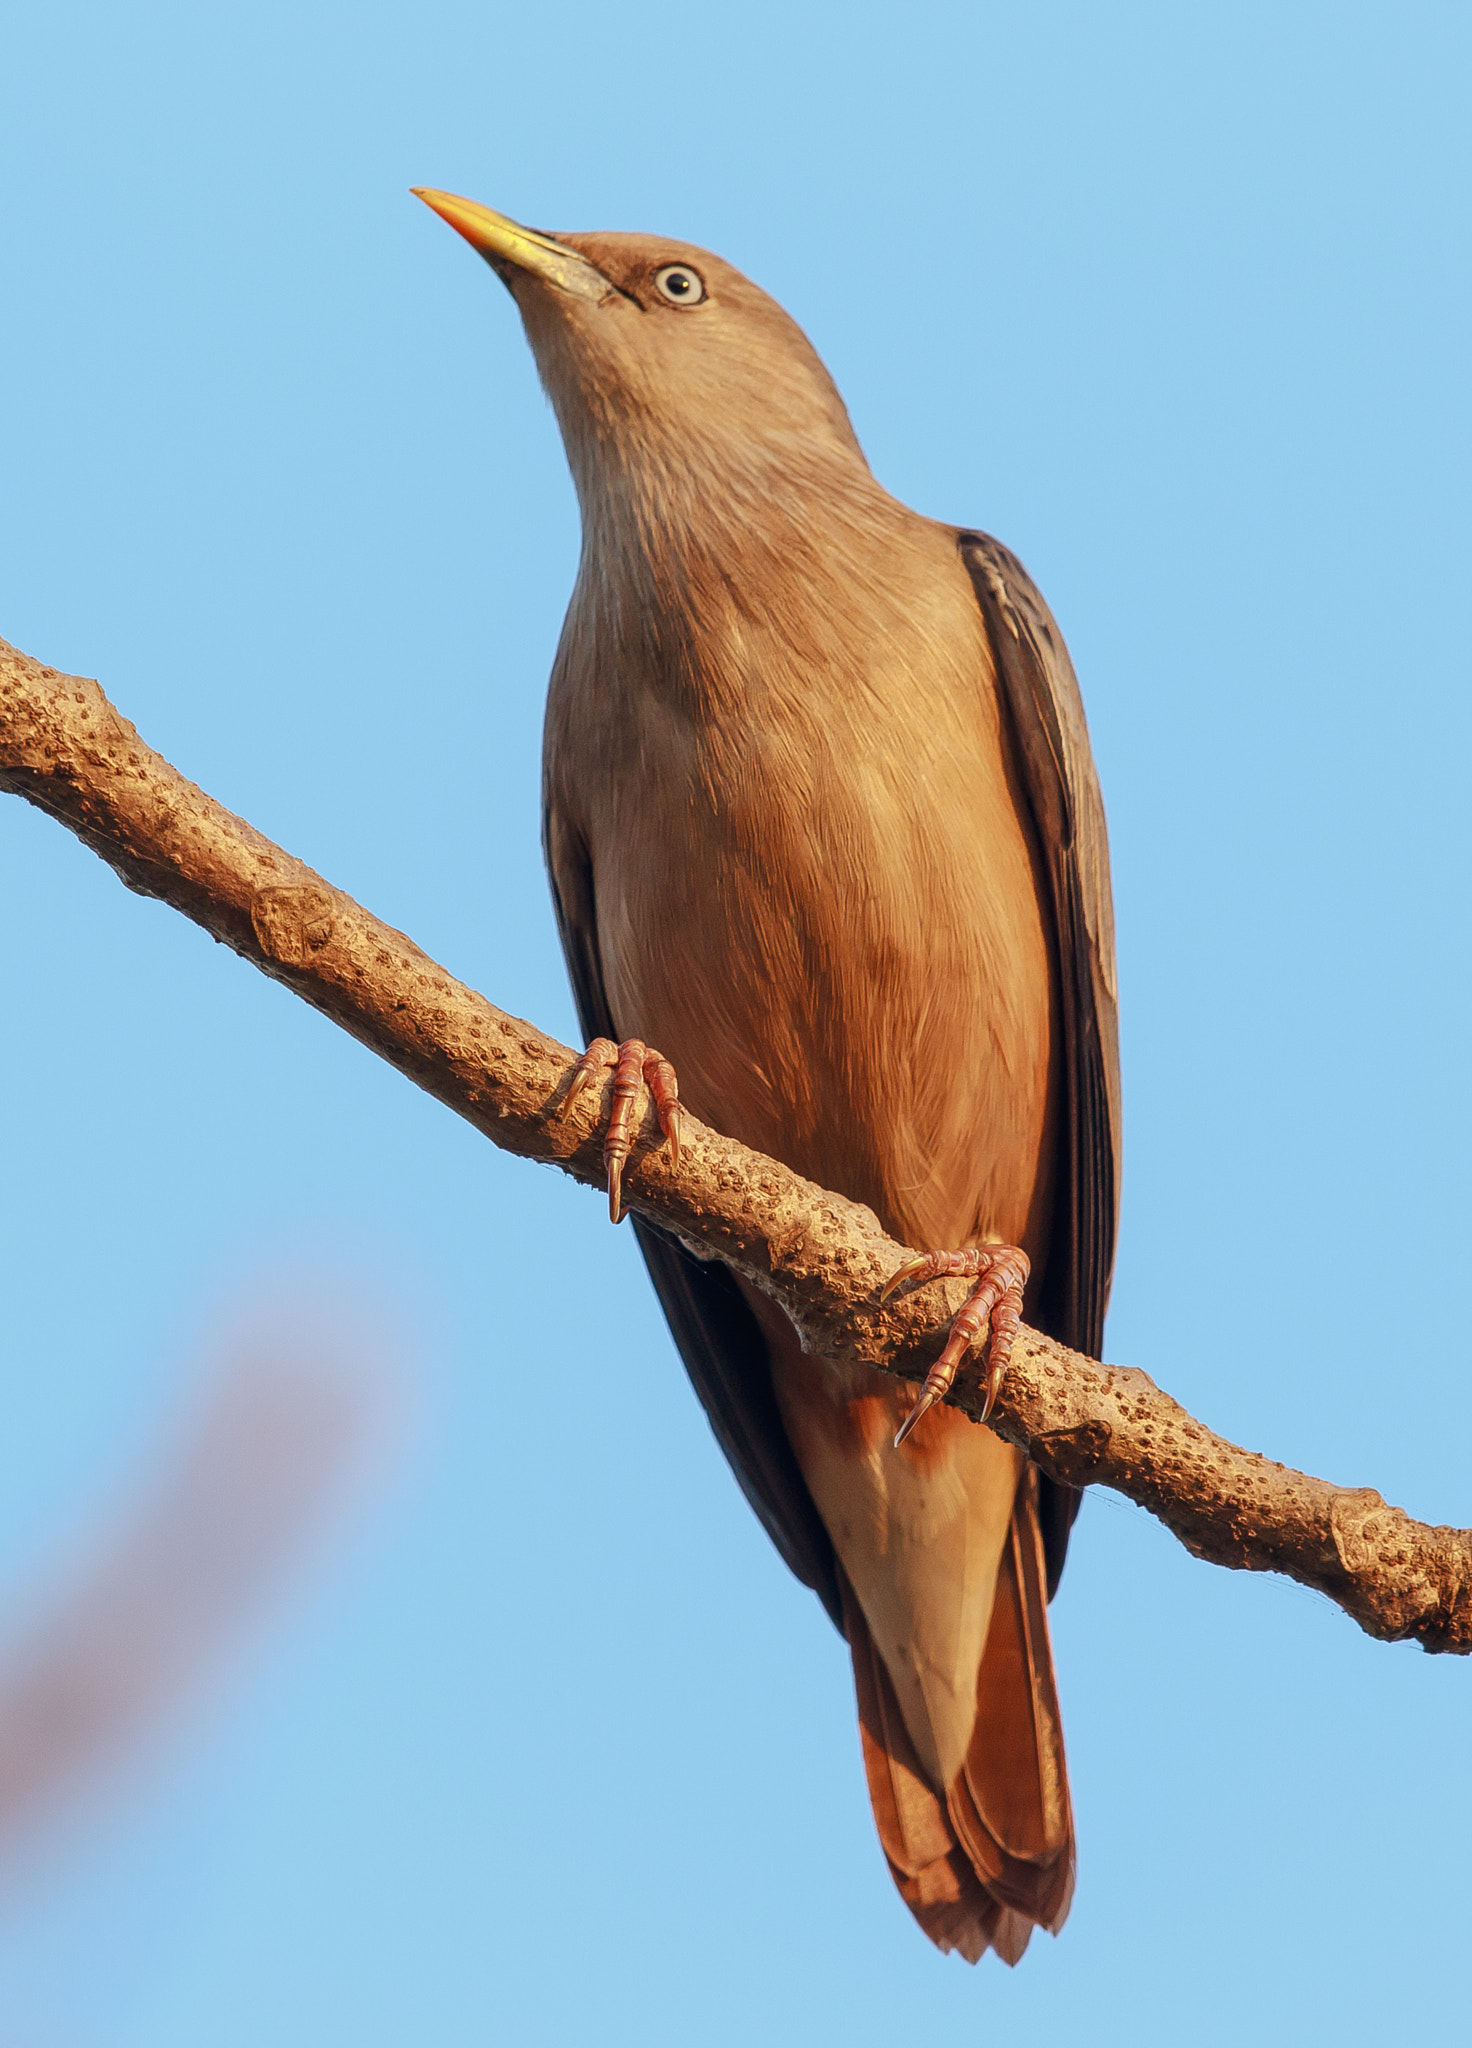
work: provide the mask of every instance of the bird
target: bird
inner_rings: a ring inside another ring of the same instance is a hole
[[[633,1133],[657,1125],[676,1162],[685,1113],[873,1210],[894,1240],[913,1249],[890,1288],[963,1272],[978,1282],[924,1388],[808,1354],[778,1306],[738,1274],[635,1214],[632,1226],[679,1352],[738,1483],[784,1560],[820,1601],[851,1650],[863,1770],[888,1871],[917,1924],[940,1950],[1018,1962],[1035,1927],[1060,1930],[1074,1889],[1075,1835],[1048,1618],[1079,1497],[941,1398],[958,1361],[985,1331],[991,1399],[1022,1311],[1061,1342],[1097,1357],[1112,1271],[1120,1173],[1120,1084],[1112,901],[1104,811],[1078,684],[1058,625],[1020,561],[989,534],[928,519],[894,499],[873,476],[834,382],[798,323],[738,269],[704,249],[649,233],[542,232],[451,192],[413,189],[488,262],[510,291],[559,426],[581,510],[581,559],[549,682],[543,753],[543,838],[558,927],[585,1041],[567,1093],[612,1084],[605,1148],[614,1221]]]

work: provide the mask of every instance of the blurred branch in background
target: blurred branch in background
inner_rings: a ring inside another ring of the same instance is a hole
[[[382,1341],[365,1329],[361,1307],[271,1290],[277,1299],[221,1324],[209,1347],[216,1361],[194,1379],[170,1442],[160,1446],[131,1500],[107,1513],[28,1596],[29,1618],[0,1635],[0,1880],[58,1829],[87,1819],[120,1773],[141,1761],[220,1685],[366,1491],[364,1482],[388,1449],[399,1389]]]
[[[563,1116],[574,1053],[456,981],[416,946],[199,790],[147,746],[94,682],[49,670],[0,641],[0,784],[57,818],[104,858],[132,890],[164,900],[324,1013],[502,1147],[602,1187],[602,1108],[593,1090]],[[1197,1556],[1231,1568],[1278,1571],[1326,1594],[1372,1636],[1464,1653],[1472,1649],[1472,1532],[1419,1524],[1368,1488],[1345,1489],[1285,1468],[1212,1434],[1141,1373],[1098,1365],[1027,1329],[1022,1330],[991,1423],[1063,1483],[1109,1485],[1149,1509]],[[871,1212],[686,1118],[678,1173],[657,1133],[646,1127],[624,1172],[625,1204],[748,1276],[781,1303],[811,1351],[922,1381],[966,1288],[958,1282],[880,1304],[879,1292],[908,1254],[884,1234]],[[976,1419],[982,1403],[973,1357],[948,1398]]]

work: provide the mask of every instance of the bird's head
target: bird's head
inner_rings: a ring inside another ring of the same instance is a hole
[[[701,249],[653,235],[612,233],[544,234],[454,194],[422,189],[416,193],[483,255],[513,295],[560,426],[585,516],[600,525],[604,510],[677,523],[684,511],[710,517],[712,492],[734,508],[748,502],[753,510],[817,480],[872,484],[843,402],[815,350],[784,310],[727,262]]]

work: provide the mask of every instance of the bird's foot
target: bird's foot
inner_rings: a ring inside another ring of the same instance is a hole
[[[946,1345],[928,1373],[919,1397],[894,1438],[897,1448],[927,1410],[949,1391],[965,1351],[984,1326],[989,1325],[987,1375],[981,1421],[987,1420],[999,1392],[1021,1318],[1023,1293],[1031,1269],[1027,1255],[1015,1247],[990,1244],[962,1251],[932,1251],[909,1258],[891,1277],[880,1294],[884,1303],[906,1282],[953,1277],[976,1278],[977,1286],[953,1321]]]
[[[613,1071],[612,1103],[604,1144],[611,1222],[621,1221],[621,1178],[643,1115],[643,1089],[652,1099],[660,1129],[669,1146],[672,1166],[679,1169],[682,1110],[674,1068],[662,1055],[635,1038],[617,1044],[599,1037],[592,1042],[577,1063],[561,1108],[563,1116],[585,1089],[600,1082],[605,1072]]]

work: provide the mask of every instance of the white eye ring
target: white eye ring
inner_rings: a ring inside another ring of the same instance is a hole
[[[657,289],[667,302],[683,308],[700,304],[707,297],[703,281],[697,272],[688,264],[669,264],[656,271],[654,282]]]

